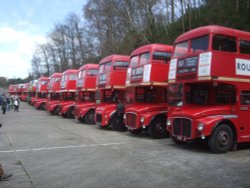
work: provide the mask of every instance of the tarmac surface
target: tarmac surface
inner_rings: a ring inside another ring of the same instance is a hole
[[[225,187],[250,188],[250,145],[242,146],[236,151],[223,154],[215,154],[211,153],[206,144],[194,144],[176,145],[169,138],[158,140],[152,139],[146,134],[142,134],[138,136],[132,135],[128,132],[117,132],[110,130],[103,130],[94,125],[81,124],[75,120],[49,115],[44,111],[38,111],[31,106],[25,103],[21,103],[21,108],[19,112],[9,112],[5,115],[0,114],[0,122],[4,125],[0,130],[0,161],[3,165],[4,169],[7,173],[12,173],[13,177],[8,181],[0,182],[0,188],[92,188],[99,187],[116,188],[139,187],[144,188],[185,187]]]

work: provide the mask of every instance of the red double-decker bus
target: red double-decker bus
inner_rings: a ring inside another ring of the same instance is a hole
[[[55,73],[50,76],[50,80],[48,86],[48,99],[46,103],[46,111],[51,114],[57,114],[59,113],[55,110],[59,109],[54,107],[58,105],[59,105],[60,101],[60,85],[62,77],[62,73]]]
[[[154,138],[162,138],[166,136],[167,132],[165,127],[167,118],[166,114],[167,110],[167,85],[168,77],[167,73],[169,68],[169,63],[173,49],[173,47],[168,45],[158,44],[150,44],[138,48],[131,53],[130,64],[127,72],[126,89],[126,106],[125,110],[124,121],[129,131],[134,134],[140,133],[142,131],[148,131],[150,135]]]
[[[34,105],[34,102],[36,98],[36,92],[38,85],[38,80],[33,80],[29,82],[29,86],[28,93],[29,96],[27,102],[32,105]]]
[[[58,104],[58,109],[59,115],[60,115],[67,118],[74,118],[73,111],[74,111],[76,92],[76,83],[78,70],[65,70],[67,71],[63,72],[62,78],[60,86],[61,88],[60,93],[61,91],[61,98],[59,106]]]
[[[95,123],[94,118],[95,109],[96,105],[95,101],[96,81],[96,77],[98,73],[98,65],[94,64],[86,64],[79,68],[78,72],[77,87],[77,94],[75,107],[74,112],[75,119],[88,124],[93,124]]]
[[[39,78],[37,83],[36,94],[36,99],[34,100],[34,104],[35,108],[41,110],[45,110],[45,108],[46,102],[48,98],[48,89],[49,77],[45,77],[43,76]]]
[[[117,115],[117,104],[124,102],[125,90],[125,83],[127,71],[127,68],[129,64],[129,56],[119,55],[111,55],[102,59],[99,64],[99,70],[97,78],[97,82],[96,101],[97,105],[95,113],[95,121],[98,126],[102,128],[106,128],[110,126],[113,127],[118,123],[124,122]],[[122,131],[125,128],[123,127]]]
[[[22,84],[22,89],[21,93],[20,100],[24,101],[28,101],[27,100],[28,95],[29,83],[26,83]]]
[[[197,139],[206,140],[212,152],[219,153],[224,153],[231,149],[235,149],[238,143],[250,142],[250,68],[250,33],[220,26],[205,26],[187,32],[177,38],[174,44],[174,53],[170,63],[169,78],[170,86],[169,84],[168,96],[171,114],[167,124],[167,128],[172,135],[172,139],[176,142],[189,142]]]
[[[8,93],[11,95],[17,95],[18,85],[16,84],[13,84],[9,85],[8,89]]]

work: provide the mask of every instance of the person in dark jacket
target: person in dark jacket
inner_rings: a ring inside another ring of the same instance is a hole
[[[2,113],[5,114],[6,112],[7,100],[5,94],[3,94],[2,99]]]

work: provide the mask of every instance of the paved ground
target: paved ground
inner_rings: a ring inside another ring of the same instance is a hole
[[[6,171],[14,174],[10,181],[0,182],[0,188],[50,188],[109,187],[119,188],[132,187],[153,188],[174,187],[241,187],[245,188],[250,187],[250,147],[246,146],[237,151],[218,155],[210,153],[207,146],[194,144],[190,145],[174,145],[170,139],[155,140],[150,138],[146,135],[135,136],[131,135],[127,132],[121,133],[108,130],[100,130],[96,126],[81,124],[74,120],[64,119],[60,117],[52,116],[43,111],[38,111],[25,103],[21,103],[20,113],[10,112],[5,115],[0,114],[0,121],[4,124],[0,131],[0,159]]]

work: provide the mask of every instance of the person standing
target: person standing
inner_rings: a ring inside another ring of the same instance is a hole
[[[2,97],[2,113],[5,114],[6,112],[7,100],[5,94],[3,94]]]
[[[11,110],[14,109],[14,96],[12,94],[10,97],[10,106]]]
[[[6,99],[7,103],[7,111],[10,111],[10,96],[9,93]]]
[[[17,112],[19,111],[19,102],[20,104],[19,99],[17,95],[14,99],[14,111]]]

